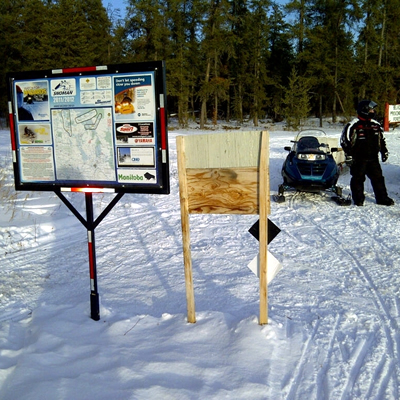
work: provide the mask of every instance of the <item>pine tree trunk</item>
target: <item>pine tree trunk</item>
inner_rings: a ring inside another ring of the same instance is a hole
[[[205,95],[202,101],[201,107],[200,124],[200,129],[204,129],[207,118],[207,98]],[[204,83],[208,84],[210,77],[211,60],[209,58],[207,62],[206,73]]]
[[[338,47],[337,42],[336,40],[335,53],[335,64],[334,83],[334,94],[333,98],[332,115],[332,122],[335,123],[336,123],[337,118],[336,101],[338,99],[336,99],[338,80]]]
[[[382,22],[381,37],[379,49],[378,66],[380,67],[382,64],[382,57],[384,45],[385,30],[386,24],[386,2],[385,0],[383,18]]]
[[[214,94],[214,101],[213,120],[213,124],[214,126],[217,125],[218,115],[218,94],[216,91]],[[218,76],[218,59],[217,54],[215,54],[214,59],[214,77],[217,78]]]

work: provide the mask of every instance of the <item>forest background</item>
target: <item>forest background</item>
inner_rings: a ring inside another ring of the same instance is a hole
[[[0,5],[0,111],[3,117],[8,113],[6,73],[59,68],[166,60],[167,74],[168,112],[177,116],[180,126],[186,127],[191,119],[197,119],[202,130],[208,122],[216,123],[218,119],[241,122],[251,119],[256,127],[265,117],[277,121],[285,119],[290,128],[296,128],[310,115],[321,117],[332,116],[332,122],[352,118],[358,100],[369,98],[378,103],[381,116],[386,102],[397,105],[400,86],[400,20],[397,16],[400,8],[400,0],[289,0],[284,5],[267,0],[126,0],[127,7],[122,17],[121,10],[109,5],[106,9],[100,0],[1,0]]]

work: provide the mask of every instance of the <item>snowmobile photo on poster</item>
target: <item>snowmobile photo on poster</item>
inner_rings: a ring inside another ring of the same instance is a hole
[[[89,259],[91,319],[100,320],[100,305],[97,284],[95,241],[95,229],[125,193],[170,194],[166,101],[165,63],[161,61],[154,62],[12,73],[7,74],[9,105],[9,117],[15,186],[16,190],[53,191],[87,229]],[[93,193],[116,193],[114,197],[95,220],[93,209]],[[86,220],[63,193],[78,192],[84,193],[86,206]]]
[[[15,185],[17,190],[68,191],[76,188],[95,189],[102,188],[112,192],[169,194],[169,173],[167,141],[165,72],[164,62],[155,62],[13,73],[8,74],[10,124],[14,167]]]

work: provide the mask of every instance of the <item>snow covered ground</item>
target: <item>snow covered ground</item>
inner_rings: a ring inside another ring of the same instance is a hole
[[[285,204],[272,203],[270,219],[282,230],[268,248],[284,266],[269,286],[269,325],[258,325],[259,300],[258,279],[246,266],[258,252],[258,242],[247,232],[258,216],[190,216],[197,324],[187,324],[176,157],[176,135],[199,133],[199,129],[169,131],[171,183],[171,195],[142,195],[126,194],[96,229],[98,282],[101,299],[101,320],[96,322],[89,318],[89,279],[86,230],[53,192],[14,192],[9,131],[0,131],[0,397],[4,400],[217,399],[400,399],[400,131],[386,133],[390,157],[383,167],[389,194],[397,203],[392,207],[375,205],[370,182],[366,183],[367,198],[364,207],[338,207],[327,195],[301,194],[288,195]],[[279,126],[269,126],[271,189],[274,194],[281,180],[280,169],[286,153],[283,149],[295,135]],[[111,201],[112,195],[94,194],[96,215]],[[74,194],[68,198],[85,215],[84,195]],[[338,180],[346,196],[349,192],[349,173]],[[328,136],[338,137],[342,127],[326,125]]]

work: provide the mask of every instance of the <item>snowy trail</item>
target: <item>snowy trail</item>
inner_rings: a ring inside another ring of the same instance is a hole
[[[367,200],[364,208],[340,207],[330,200],[330,196],[298,193],[288,194],[285,204],[272,203],[270,219],[282,229],[268,248],[284,266],[269,287],[269,325],[259,327],[257,320],[259,303],[258,280],[246,267],[258,251],[258,243],[247,231],[258,216],[190,216],[197,324],[187,324],[175,144],[176,133],[170,134],[171,192],[169,196],[125,195],[96,230],[98,281],[101,298],[101,321],[94,322],[88,318],[89,294],[86,230],[53,193],[14,192],[9,150],[4,144],[0,149],[1,194],[0,231],[0,398],[5,400],[68,399],[86,400],[91,399],[202,399],[321,400],[400,399],[400,295],[400,192],[400,134],[389,134],[387,140],[391,155],[384,168],[388,189],[396,204],[392,207],[375,206],[370,185],[366,183]],[[280,131],[271,133],[270,148],[271,192],[275,192],[281,180],[280,169],[293,133]],[[95,201],[95,214],[99,214],[113,196],[98,195]],[[350,178],[348,174],[340,177],[339,184],[348,195]],[[71,200],[84,215],[84,197],[72,196]],[[329,134],[337,136],[339,131],[334,129]]]
[[[382,286],[382,280],[393,281],[393,268],[400,260],[393,260],[393,245],[398,247],[396,235],[390,234],[390,230],[382,231],[383,239],[373,234],[381,226],[390,226],[393,218],[397,215],[397,210],[378,207],[373,213],[346,207],[339,208],[328,201],[314,201],[316,195],[296,193],[289,195],[285,206],[277,205],[277,209],[285,209],[281,220],[289,219],[299,227],[286,232],[293,241],[297,242],[297,247],[312,248],[312,258],[317,259],[322,258],[329,259],[332,254],[319,254],[320,248],[334,250],[334,255],[345,268],[341,269],[337,261],[330,264],[339,268],[343,278],[351,272],[353,284],[346,289],[350,292],[361,290],[371,300],[375,309],[370,310],[371,314],[376,316],[372,329],[368,330],[362,340],[348,340],[346,330],[349,317],[358,320],[359,310],[345,313],[346,318],[342,318],[342,314],[337,314],[334,322],[332,316],[327,329],[319,318],[305,344],[302,357],[298,365],[287,395],[287,399],[299,398],[298,382],[303,382],[310,373],[307,361],[313,358],[323,360],[319,372],[315,371],[317,383],[313,386],[319,389],[315,398],[328,398],[325,387],[334,366],[344,363],[342,370],[342,384],[337,386],[337,393],[331,397],[345,399],[354,397],[354,389],[361,385],[368,376],[370,384],[365,398],[385,398],[384,393],[391,392],[394,399],[399,397],[399,367],[398,300],[386,297],[387,287]],[[319,354],[322,345],[315,346],[315,339],[319,331],[326,337],[324,341],[325,355]],[[370,273],[371,257],[379,267]],[[368,364],[371,373],[364,375],[362,369]],[[351,307],[351,297],[347,300],[345,295],[340,298]],[[330,311],[319,304],[319,313]],[[324,271],[330,274],[330,279],[335,276],[337,271]],[[356,212],[360,215],[356,220],[352,215]],[[343,234],[336,228],[343,225]],[[361,316],[366,320],[368,315]],[[371,227],[377,228],[371,232]],[[332,300],[327,305],[332,306]],[[314,264],[311,258],[310,265]],[[360,245],[354,243],[360,241]]]

